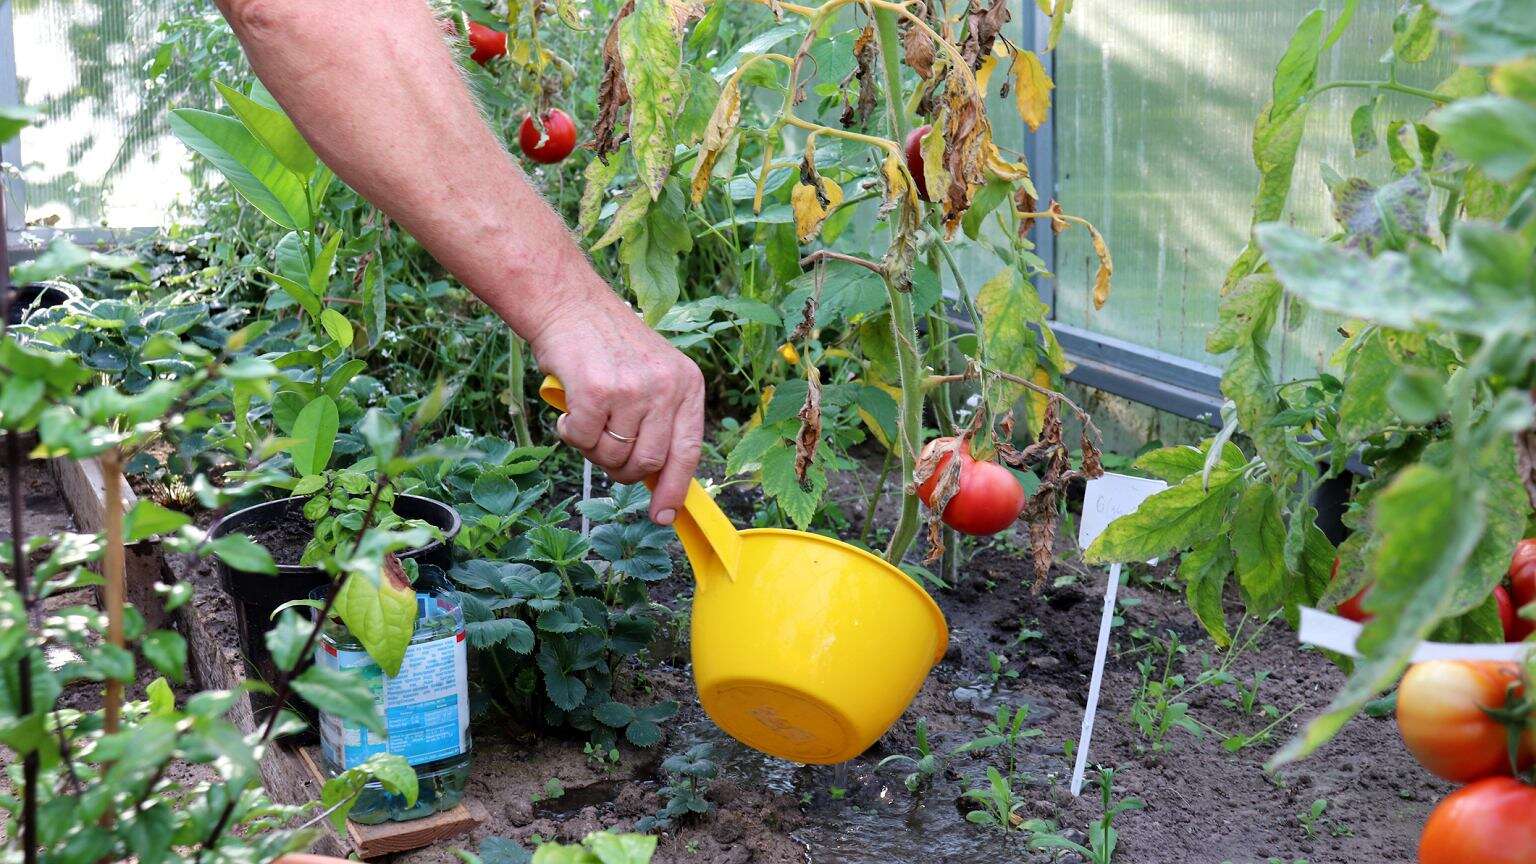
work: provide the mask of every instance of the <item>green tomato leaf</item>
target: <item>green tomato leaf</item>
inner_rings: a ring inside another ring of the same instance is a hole
[[[1241,490],[1241,472],[1223,469],[1211,473],[1209,488],[1203,488],[1200,474],[1191,475],[1181,482],[1145,499],[1137,510],[1112,521],[1084,553],[1085,562],[1094,564],[1143,561],[1166,556],[1171,552],[1195,546],[1229,530],[1228,510]]]
[[[682,60],[680,34],[672,6],[667,0],[636,0],[634,10],[619,23],[618,46],[624,69],[624,79],[631,98],[629,136],[639,179],[653,200],[659,198],[673,160],[675,119],[682,105],[686,82],[681,70]]]

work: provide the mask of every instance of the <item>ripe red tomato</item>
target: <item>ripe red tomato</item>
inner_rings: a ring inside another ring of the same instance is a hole
[[[1419,848],[1418,864],[1531,864],[1536,860],[1536,788],[1513,778],[1497,777],[1478,781],[1449,795],[1432,812],[1422,832]]]
[[[1519,627],[1522,622],[1517,616],[1517,611],[1509,593],[1503,586],[1496,586],[1494,592],[1505,641],[1510,642],[1522,641],[1522,638],[1516,635]]]
[[[1025,493],[1020,483],[1008,469],[995,462],[979,462],[972,457],[963,441],[959,447],[960,466],[959,489],[946,506],[941,516],[943,522],[958,531],[973,535],[992,535],[1007,528],[1020,516],[1025,503]],[[925,505],[931,506],[940,477],[953,455],[952,451],[939,456],[933,474],[918,487],[918,495]],[[937,438],[925,445],[919,460],[927,460],[936,449],[956,440],[952,438]]]
[[[1404,743],[1420,764],[1435,775],[1452,782],[1466,783],[1483,778],[1510,774],[1507,731],[1504,725],[1487,714],[1483,709],[1504,707],[1510,685],[1520,683],[1519,665],[1512,663],[1464,661],[1431,661],[1412,665],[1398,689],[1397,722]],[[1530,765],[1536,735],[1526,734],[1521,749],[1521,766]]]
[[[475,21],[470,21],[468,25],[468,41],[472,49],[471,58],[474,62],[483,65],[493,58],[507,55],[507,33],[490,27]]]
[[[1369,590],[1369,585],[1342,603],[1337,608],[1337,614],[1347,619],[1360,623],[1367,623],[1375,617],[1363,609],[1362,602]]]
[[[914,179],[918,196],[924,201],[931,201],[924,174],[924,164],[921,149],[921,139],[931,128],[931,124],[912,129],[905,142],[905,151],[907,166]]]
[[[551,110],[543,117],[544,136],[541,141],[540,131],[531,115],[525,116],[519,129],[519,144],[525,155],[534,161],[545,164],[558,163],[567,157],[574,149],[577,137],[576,125],[563,110],[556,108]]]
[[[1516,612],[1525,606],[1536,601],[1536,538],[1522,539],[1517,545],[1508,572],[1511,586],[1510,593]],[[1536,622],[1531,621],[1517,616],[1513,633],[1513,641],[1522,641],[1536,631]]]

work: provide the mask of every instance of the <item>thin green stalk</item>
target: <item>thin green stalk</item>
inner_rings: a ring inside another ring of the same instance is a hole
[[[1315,87],[1310,96],[1314,97],[1329,90],[1341,88],[1379,89],[1419,97],[1440,104],[1452,102],[1452,97],[1424,89],[1402,84],[1394,81],[1350,80],[1337,80]]]
[[[884,556],[891,563],[898,563],[915,539],[919,528],[918,502],[912,486],[921,439],[924,395],[921,385],[921,362],[917,348],[918,338],[910,293],[899,290],[887,273],[885,280],[891,306],[891,318],[901,394],[898,428],[903,504]],[[900,45],[896,25],[896,13],[888,7],[874,7],[872,11],[883,70],[883,87],[894,140],[904,141],[909,125],[901,98]]]
[[[525,388],[525,359],[523,349],[523,340],[508,328],[509,352],[507,374],[508,380],[510,411],[515,437],[519,447],[531,447],[532,442],[529,424]]]

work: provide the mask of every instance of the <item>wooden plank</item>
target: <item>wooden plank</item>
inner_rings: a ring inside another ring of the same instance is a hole
[[[189,647],[189,663],[194,682],[202,689],[220,689],[240,693],[228,715],[232,722],[246,734],[258,730],[258,718],[250,696],[241,686],[247,679],[245,662],[239,653],[231,599],[224,593],[210,562],[183,555],[167,556],[166,567],[175,578],[192,582],[195,597],[177,611]],[[286,804],[302,804],[319,799],[322,781],[317,781],[306,765],[298,749],[280,743],[266,749],[260,767],[264,785],[274,801]],[[309,851],[322,855],[344,857],[347,846],[332,830],[321,833]]]
[[[106,504],[102,468],[97,459],[76,460],[60,457],[49,460],[49,468],[58,485],[78,531],[95,534],[104,530]],[[129,544],[125,549],[125,599],[137,609],[152,630],[167,627],[170,619],[164,609],[163,599],[154,589],[155,583],[167,575],[156,542]],[[138,500],[128,483],[123,482],[121,496],[124,514],[129,513]]]
[[[403,822],[389,822],[376,825],[361,825],[348,821],[347,826],[350,843],[359,856],[364,860],[426,847],[439,841],[459,836],[473,830],[485,821],[487,815],[483,806],[473,799],[465,798],[456,807],[420,819]],[[301,748],[300,755],[316,782],[323,783],[326,775],[313,748]]]

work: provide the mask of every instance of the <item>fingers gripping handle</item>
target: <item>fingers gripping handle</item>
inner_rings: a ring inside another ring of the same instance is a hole
[[[691,479],[683,507],[674,520],[673,526],[700,581],[706,573],[721,573],[733,579],[736,574],[740,553],[740,537],[734,525],[696,479]],[[552,375],[546,376],[539,389],[539,395],[546,403],[563,412],[568,410],[563,384]],[[643,480],[649,489],[654,490],[657,478],[653,475]]]

